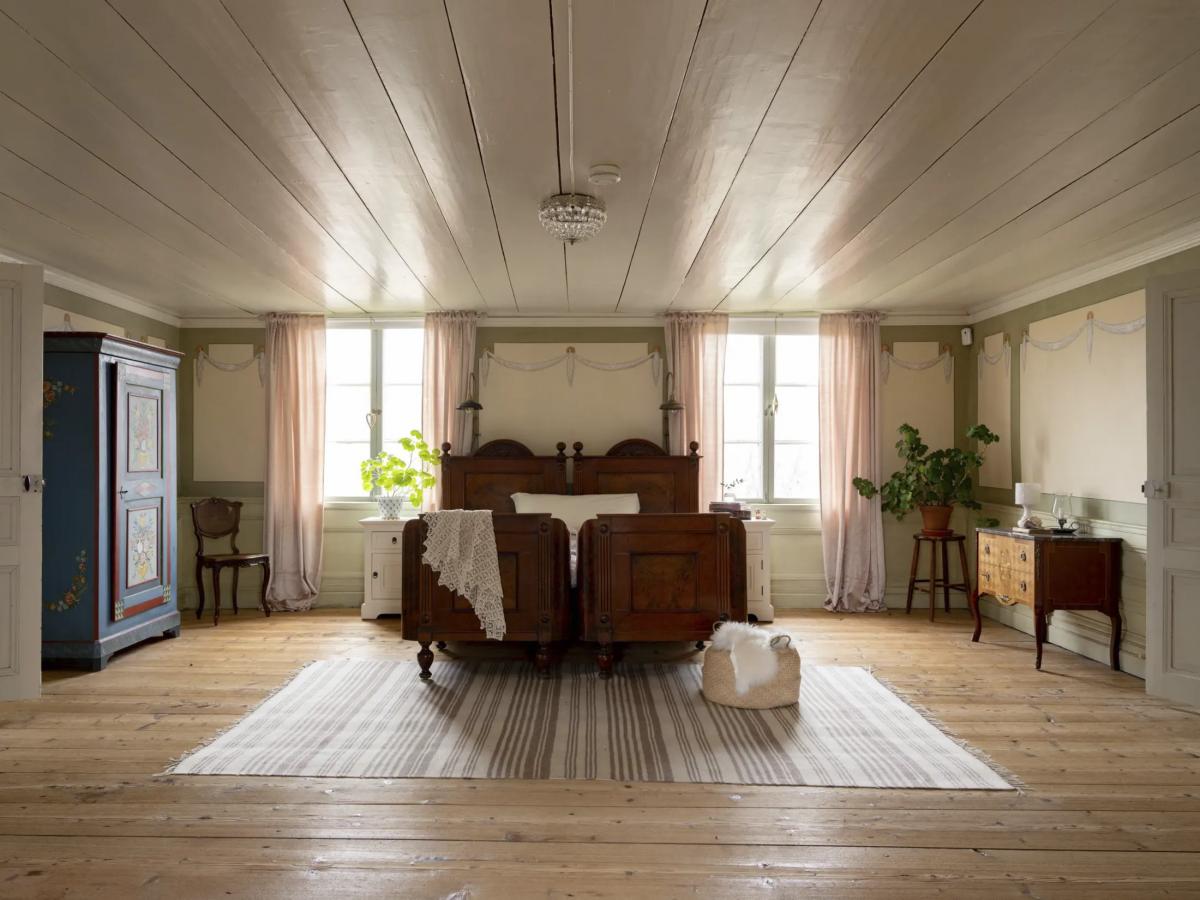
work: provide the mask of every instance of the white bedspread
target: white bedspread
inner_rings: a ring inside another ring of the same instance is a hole
[[[444,510],[426,514],[427,534],[422,560],[439,574],[439,585],[449,588],[467,599],[475,612],[488,639],[503,640],[506,628],[503,601],[503,593],[491,510]]]

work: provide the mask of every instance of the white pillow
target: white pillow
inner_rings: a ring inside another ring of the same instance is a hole
[[[577,534],[585,521],[601,514],[635,514],[640,512],[640,502],[637,494],[600,494],[578,495],[538,494],[520,492],[512,495],[516,513],[546,513],[564,522],[571,534]]]

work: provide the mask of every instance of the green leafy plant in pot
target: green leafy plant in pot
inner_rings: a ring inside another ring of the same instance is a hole
[[[441,453],[439,449],[429,447],[420,431],[415,429],[399,441],[401,448],[409,453],[407,461],[398,456],[384,451],[360,464],[363,489],[368,492],[378,489],[378,500],[380,516],[385,519],[397,519],[402,511],[405,500],[409,501],[414,509],[421,506],[425,490],[433,488],[436,483],[436,477],[429,469],[439,461]]]
[[[923,520],[923,533],[935,536],[950,534],[949,522],[955,505],[978,510],[982,505],[973,498],[973,484],[972,473],[982,465],[984,458],[980,451],[951,448],[931,451],[922,441],[918,430],[907,423],[898,428],[900,439],[895,446],[905,465],[879,487],[865,477],[855,477],[852,482],[859,494],[867,498],[881,496],[882,510],[901,519],[915,508],[920,508]],[[967,429],[966,436],[984,446],[994,443],[1000,438],[981,423]]]

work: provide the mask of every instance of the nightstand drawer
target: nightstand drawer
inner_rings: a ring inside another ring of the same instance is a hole
[[[371,531],[371,547],[374,549],[400,549],[402,542],[401,532]]]

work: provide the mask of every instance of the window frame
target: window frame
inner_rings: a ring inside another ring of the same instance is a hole
[[[776,376],[776,337],[783,335],[816,335],[818,331],[818,319],[814,317],[774,319],[738,318],[730,320],[729,335],[755,335],[762,338],[762,391],[761,404],[762,426],[762,484],[764,496],[757,498],[743,498],[746,502],[769,505],[813,506],[819,504],[819,497],[780,497],[775,495],[775,412],[778,408]]]
[[[369,456],[373,457],[379,454],[383,448],[383,412],[384,372],[383,355],[384,331],[395,329],[409,329],[424,330],[424,318],[384,320],[327,319],[327,330],[344,329],[370,331],[369,406],[368,414],[374,413],[376,417],[370,429]],[[343,495],[324,494],[324,504],[365,504],[374,503],[378,496],[378,488],[373,488],[369,494]],[[329,440],[327,433],[323,441],[324,446],[328,446]]]

